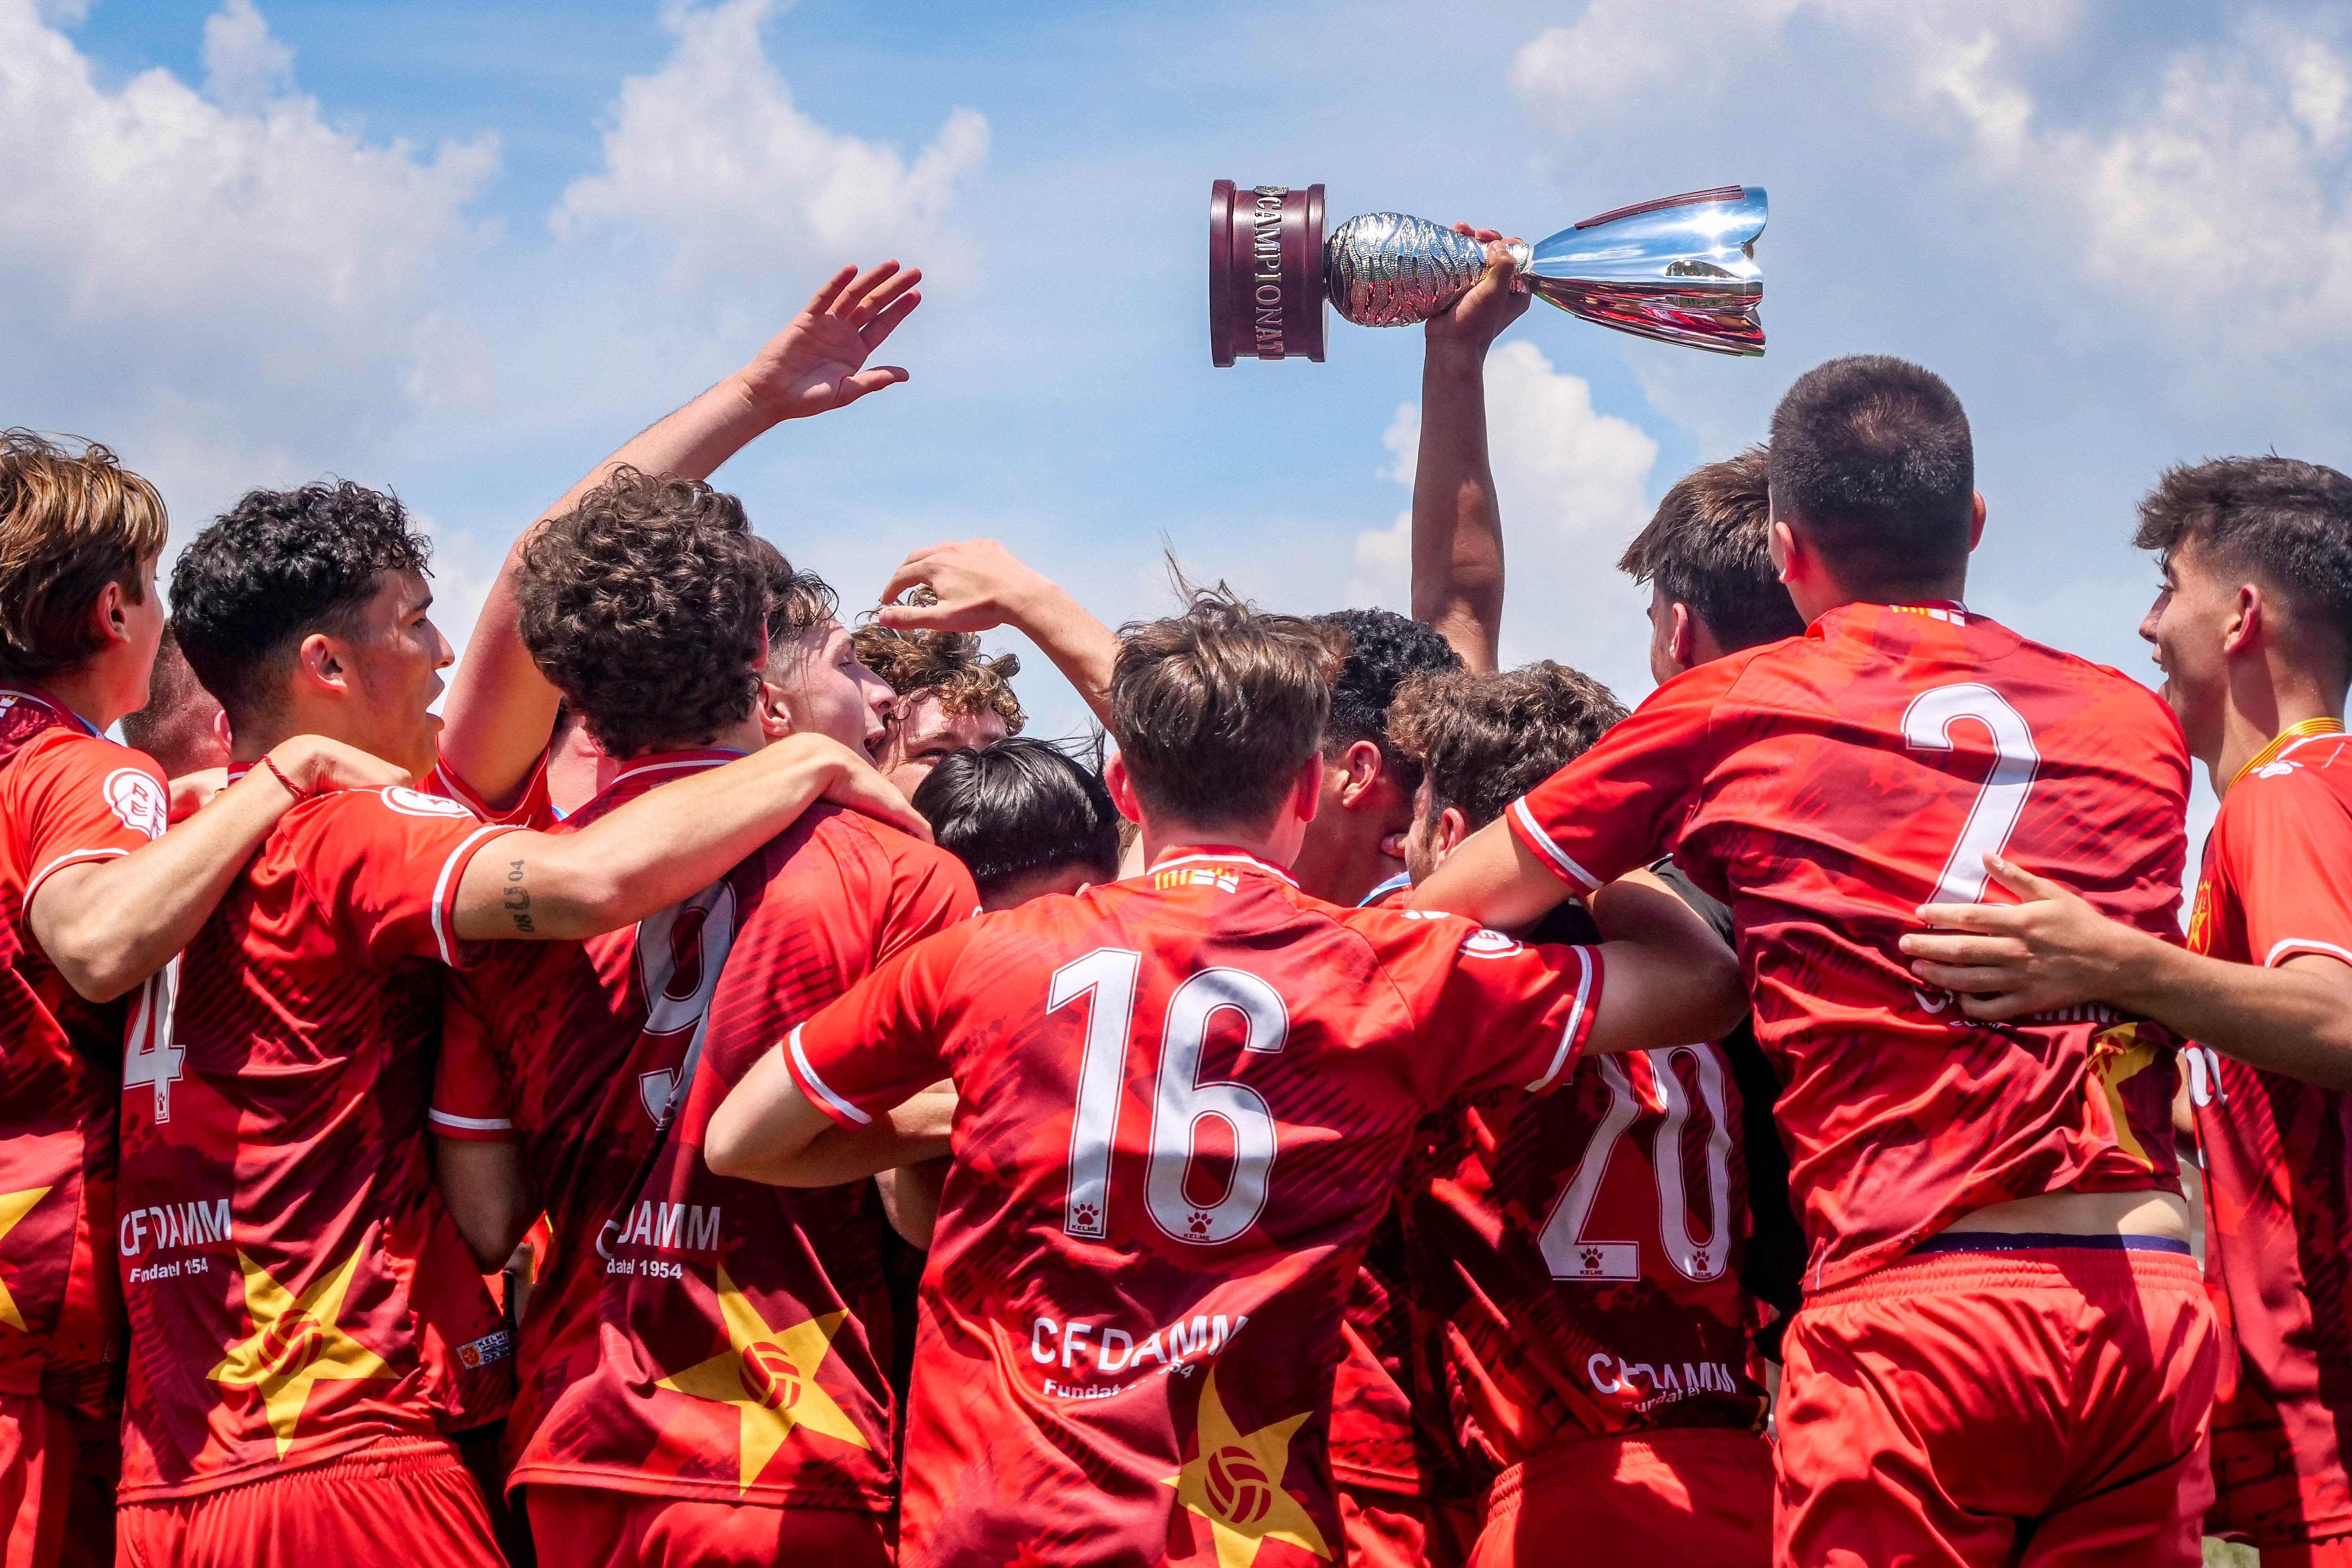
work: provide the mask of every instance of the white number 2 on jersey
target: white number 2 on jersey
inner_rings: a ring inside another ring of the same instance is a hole
[[[1916,696],[1904,713],[1903,729],[1906,745],[1916,751],[1951,751],[1951,727],[1964,718],[1984,723],[1992,736],[1997,759],[1982,784],[1928,903],[1974,903],[1983,897],[1988,879],[1984,855],[2002,853],[2022,813],[2039,764],[2038,752],[2027,721],[1997,691],[1982,683],[1966,682],[1932,689]]]
[[[171,1087],[181,1076],[185,1050],[172,1040],[181,961],[176,955],[164,968],[143,983],[127,1035],[122,1078],[124,1088],[152,1087],[154,1121],[161,1124],[171,1121]]]
[[[1731,1220],[1728,1162],[1730,1144],[1721,1057],[1712,1047],[1679,1046],[1643,1052],[1665,1108],[1653,1140],[1652,1163],[1657,1189],[1659,1237],[1670,1263],[1687,1279],[1701,1282],[1718,1278],[1727,1267]],[[1642,1105],[1618,1056],[1594,1058],[1601,1077],[1611,1091],[1611,1104],[1538,1238],[1551,1277],[1563,1279],[1628,1280],[1641,1278],[1639,1241],[1591,1239],[1586,1234],[1614,1147],[1641,1114]],[[1687,1090],[1674,1068],[1673,1058],[1681,1052],[1691,1055],[1709,1121],[1705,1157],[1709,1199],[1708,1240],[1702,1245],[1690,1236],[1682,1141],[1692,1107]]]
[[[1263,1098],[1248,1086],[1230,1080],[1200,1080],[1200,1061],[1213,1023],[1223,1012],[1237,1013],[1244,1026],[1244,1051],[1279,1054],[1286,1042],[1287,1007],[1268,982],[1244,971],[1219,968],[1201,971],[1182,981],[1168,1002],[1153,1097],[1145,1194],[1147,1210],[1157,1227],[1174,1239],[1205,1246],[1227,1241],[1247,1230],[1264,1208],[1277,1146],[1274,1119]],[[1071,1136],[1064,1225],[1066,1234],[1096,1240],[1107,1237],[1110,1173],[1141,954],[1106,947],[1062,967],[1051,978],[1047,1012],[1090,998]],[[1192,1203],[1186,1189],[1202,1121],[1223,1121],[1234,1142],[1233,1173],[1225,1194],[1212,1204]]]

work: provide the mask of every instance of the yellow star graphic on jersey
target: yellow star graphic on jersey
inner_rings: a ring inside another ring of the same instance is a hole
[[[281,1458],[288,1450],[312,1385],[318,1381],[369,1379],[394,1375],[385,1362],[342,1331],[336,1321],[360,1255],[357,1251],[316,1280],[298,1299],[240,1250],[237,1255],[253,1334],[230,1347],[225,1359],[206,1376],[226,1385],[257,1388]]]
[[[2152,1171],[2155,1164],[2134,1133],[2120,1092],[2122,1083],[2154,1064],[2156,1055],[2151,1045],[2139,1039],[2137,1024],[2127,1023],[2106,1028],[2094,1039],[2088,1065],[2105,1093],[2117,1145],[2122,1152]]]
[[[1179,1503],[1208,1521],[1221,1568],[1251,1568],[1265,1540],[1282,1540],[1327,1560],[1331,1553],[1302,1504],[1280,1484],[1287,1467],[1289,1441],[1308,1415],[1301,1413],[1246,1435],[1240,1434],[1223,1408],[1212,1365],[1198,1411],[1198,1456],[1164,1482],[1176,1488]]]
[[[52,1188],[46,1186],[6,1194],[0,1194],[0,1240],[4,1238]],[[27,1326],[14,1301],[4,1279],[0,1279],[0,1321],[21,1331],[26,1331]]]
[[[718,1295],[729,1344],[720,1353],[659,1382],[656,1385],[698,1398],[738,1407],[740,1489],[747,1490],[795,1426],[803,1426],[861,1447],[870,1447],[854,1424],[814,1378],[846,1312],[837,1310],[778,1331],[772,1330],[721,1266],[717,1274]]]

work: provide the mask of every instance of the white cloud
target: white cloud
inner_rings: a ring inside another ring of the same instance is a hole
[[[1507,665],[1550,657],[1583,668],[1635,699],[1644,691],[1641,593],[1612,569],[1620,551],[1650,514],[1646,492],[1658,445],[1633,423],[1596,410],[1586,380],[1558,370],[1534,343],[1519,341],[1502,343],[1489,356],[1486,379],[1491,456],[1506,531],[1507,590],[1502,653]],[[1410,597],[1410,510],[1389,527],[1359,534],[1347,602],[1408,609]],[[1385,474],[1411,489],[1419,437],[1419,409],[1401,407],[1383,437],[1392,460]]]
[[[767,57],[760,32],[776,0],[730,0],[705,9],[670,0],[663,15],[677,47],[659,70],[625,81],[604,138],[604,168],[571,184],[551,216],[555,232],[565,238],[614,231],[666,250],[674,276],[682,280],[771,281],[782,268],[877,259],[885,249],[919,246],[937,271],[971,256],[948,224],[954,199],[985,165],[989,144],[988,121],[973,110],[957,109],[910,162],[890,148],[827,130],[796,107],[789,86]]]
[[[404,142],[375,143],[330,122],[289,81],[290,57],[247,0],[233,0],[205,26],[209,97],[153,68],[111,89],[94,80],[88,60],[26,0],[0,0],[0,394],[16,417],[102,437],[177,494],[208,507],[246,484],[307,474],[353,435],[401,418],[401,398],[387,395],[433,319],[437,287],[478,239],[464,210],[498,167],[495,138],[444,143],[428,155]]]

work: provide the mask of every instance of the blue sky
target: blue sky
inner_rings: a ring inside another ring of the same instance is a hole
[[[8,420],[102,437],[163,484],[182,536],[243,489],[336,472],[396,488],[437,533],[454,637],[509,534],[593,459],[744,357],[835,262],[894,254],[929,271],[929,302],[892,344],[915,380],[841,415],[778,431],[721,472],[768,534],[863,605],[906,550],[945,537],[1002,537],[1114,620],[1164,605],[1159,550],[1288,609],[1402,599],[1398,548],[1417,392],[1419,335],[1332,325],[1329,363],[1211,368],[1205,350],[1202,216],[1211,179],[1328,184],[1334,217],[1386,207],[1543,234],[1594,211],[1671,191],[1741,181],[1769,187],[1765,360],[1732,361],[1632,341],[1538,310],[1506,341],[1490,378],[1513,576],[1506,655],[1562,657],[1641,696],[1641,595],[1609,568],[1659,493],[1691,463],[1756,439],[1787,381],[1831,353],[1892,351],[1945,373],[1970,407],[1991,520],[1970,597],[2034,637],[2144,672],[2133,628],[2155,574],[2127,545],[2132,503],[2166,462],[2268,448],[2345,466],[2352,288],[2352,38],[2346,6],[1843,0],[1605,0],[1543,5],[859,6],[839,0],[683,5],[0,1],[0,396]],[[1074,724],[1077,704],[1039,661],[1023,691],[1048,731]]]

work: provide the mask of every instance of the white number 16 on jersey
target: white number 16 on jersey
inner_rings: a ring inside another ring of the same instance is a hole
[[[1153,1097],[1145,1194],[1147,1210],[1156,1227],[1175,1240],[1204,1245],[1224,1242],[1245,1232],[1263,1210],[1277,1147],[1274,1117],[1263,1098],[1249,1086],[1230,1080],[1201,1081],[1200,1064],[1211,1025],[1221,1012],[1239,1014],[1245,1052],[1277,1055],[1286,1044],[1287,1007],[1269,983],[1243,970],[1214,968],[1194,973],[1177,986],[1167,1005]],[[1109,1184],[1141,954],[1130,950],[1101,948],[1059,969],[1051,979],[1048,1013],[1090,998],[1070,1142],[1064,1228],[1071,1236],[1100,1239],[1108,1234]],[[1234,1146],[1230,1184],[1215,1202],[1195,1204],[1186,1189],[1202,1121],[1213,1118],[1225,1123]]]

